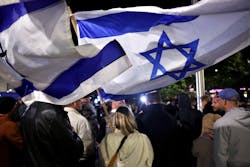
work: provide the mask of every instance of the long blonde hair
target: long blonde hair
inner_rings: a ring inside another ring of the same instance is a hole
[[[123,133],[121,134],[127,135],[134,132],[137,127],[137,125],[134,117],[129,108],[125,106],[119,106],[114,115],[114,117],[113,122],[116,128],[120,130]]]
[[[214,124],[217,119],[221,118],[221,116],[219,114],[209,113],[205,115],[204,114],[202,121],[202,133],[200,134],[204,134],[206,132],[213,131],[214,128],[213,127]]]

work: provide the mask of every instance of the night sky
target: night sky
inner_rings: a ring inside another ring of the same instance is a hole
[[[191,0],[92,0],[88,1],[80,0],[67,0],[67,2],[71,8],[71,9],[73,13],[79,11],[89,10],[108,9],[118,7],[126,7],[145,6],[156,6],[167,9],[170,8],[178,7],[183,6],[187,6],[191,4]]]

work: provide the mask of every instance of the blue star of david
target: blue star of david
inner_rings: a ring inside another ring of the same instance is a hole
[[[202,63],[201,63],[194,59],[197,50],[199,39],[193,41],[189,43],[182,45],[173,45],[169,38],[165,32],[163,32],[158,42],[158,44],[157,48],[154,48],[145,52],[141,53],[140,54],[146,58],[149,62],[153,64],[153,68],[151,76],[151,80],[158,78],[164,75],[168,75],[175,79],[175,80],[179,80],[185,77],[186,73],[189,71],[194,71],[206,65]],[[179,51],[187,59],[185,65],[182,70],[168,71],[166,70],[162,64],[160,64],[161,56],[162,58],[162,53],[164,50],[168,50],[169,49],[175,49]],[[158,70],[162,71],[162,75],[157,75]],[[156,57],[151,56],[152,53],[156,53]],[[186,48],[190,48],[190,51],[188,52],[184,49],[188,49]]]

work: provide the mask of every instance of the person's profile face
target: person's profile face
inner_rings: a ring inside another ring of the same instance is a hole
[[[218,97],[214,97],[212,100],[212,106],[215,111],[219,110],[219,104],[218,101],[219,103],[219,98]]]
[[[222,110],[223,110],[223,107],[225,100],[218,97],[214,97],[212,100],[212,106],[215,111]]]

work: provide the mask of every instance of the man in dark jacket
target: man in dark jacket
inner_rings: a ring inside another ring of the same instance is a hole
[[[64,112],[62,107],[60,106],[42,102],[34,102],[29,108],[26,112],[21,121],[21,132],[23,136],[24,140],[24,150],[26,155],[27,161],[27,167],[76,167],[79,159],[82,154],[83,150],[83,144],[81,140],[76,133],[72,131],[68,117],[66,112]]]
[[[189,95],[185,93],[182,93],[178,95],[178,104],[179,110],[177,111],[177,115],[176,115],[178,123],[178,148],[176,149],[180,150],[179,155],[179,161],[175,164],[179,164],[175,166],[181,167],[185,166],[186,167],[193,167],[194,164],[196,164],[196,160],[193,156],[191,151],[192,149],[193,140],[194,140],[200,136],[202,127],[202,112],[192,107],[192,101]]]
[[[174,167],[176,162],[176,136],[177,122],[175,118],[167,111],[167,107],[161,102],[161,98],[158,92],[152,92],[147,95],[147,104],[142,113],[138,115],[136,119],[139,131],[147,135],[151,142],[153,147],[154,153],[153,167]]]

